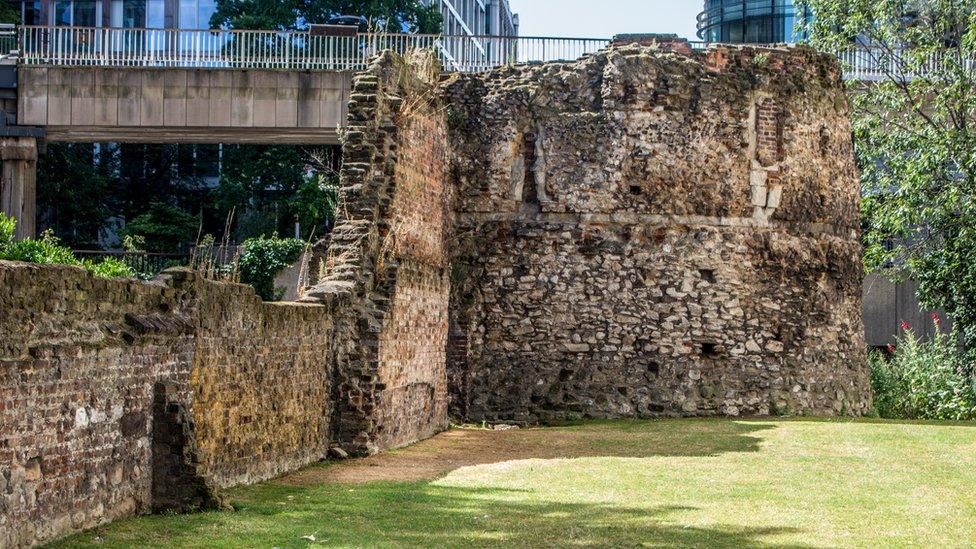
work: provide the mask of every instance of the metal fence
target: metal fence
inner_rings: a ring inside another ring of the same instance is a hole
[[[99,262],[109,258],[120,260],[131,268],[137,273],[142,274],[154,275],[170,267],[187,266],[190,260],[190,256],[186,254],[177,254],[134,252],[122,252],[87,250],[75,250],[73,254],[80,259]]]
[[[20,26],[17,31],[22,62],[28,65],[218,68],[255,68],[349,71],[364,69],[372,57],[386,48],[401,53],[424,49],[436,52],[446,70],[464,72],[485,70],[509,64],[572,60],[606,47],[610,41],[605,39],[524,37],[423,35],[415,34],[362,34],[351,36],[324,36],[302,31],[286,31],[146,29]]]
[[[254,68],[347,71],[363,70],[375,54],[387,49],[403,54],[422,49],[434,51],[447,71],[474,72],[511,64],[574,60],[609,46],[610,39],[534,37],[460,36],[405,34],[361,34],[349,36],[325,36],[303,31],[202,30],[21,26],[14,30],[0,28],[0,51],[19,50],[22,64],[33,65],[131,67]],[[859,47],[838,54],[845,68],[845,78],[869,81],[882,79],[902,61],[898,52],[884,52],[873,48]],[[912,69],[899,72],[906,78],[935,73],[945,66],[945,54],[932,54],[930,59],[912,60]],[[697,50],[707,49],[708,44],[691,41],[690,46]],[[976,71],[976,59],[966,59],[964,66]]]
[[[17,49],[18,42],[18,38],[15,26],[8,24],[0,24],[0,57],[5,56]]]
[[[901,80],[909,80],[922,76],[936,76],[948,70],[961,69],[976,74],[976,57],[961,57],[955,51],[933,52],[922,54],[909,50],[892,50],[876,47],[859,47],[840,52],[839,57],[844,68],[846,79],[870,82],[884,80],[892,77]]]

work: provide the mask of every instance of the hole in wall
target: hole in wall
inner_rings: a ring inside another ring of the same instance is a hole
[[[521,212],[529,214],[538,214],[540,210],[540,205],[537,178],[536,177],[537,162],[536,145],[537,137],[535,133],[527,132],[523,137],[523,142],[524,176],[521,201],[522,201]]]
[[[654,376],[658,376],[660,373],[660,366],[657,362],[653,361],[648,364],[647,369],[648,373]]]
[[[637,196],[643,194],[643,187],[639,185],[631,185],[629,186],[630,194],[633,195]]]
[[[702,280],[708,283],[715,283],[716,279],[715,270],[713,269],[700,269],[699,272]]]
[[[826,126],[822,125],[820,129],[819,141],[819,145],[821,157],[825,157],[828,155],[830,142],[830,137]]]
[[[718,344],[711,342],[705,342],[701,344],[701,354],[703,357],[712,358],[717,357],[719,353],[718,350]]]

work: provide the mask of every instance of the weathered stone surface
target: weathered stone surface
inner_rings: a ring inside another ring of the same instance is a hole
[[[31,544],[131,514],[156,509],[191,509],[221,506],[218,488],[266,479],[323,458],[328,450],[332,413],[332,315],[329,306],[263,304],[249,287],[205,281],[188,272],[177,271],[155,284],[98,279],[78,268],[0,262],[0,436],[4,507],[0,517],[0,546],[13,547]]]
[[[444,85],[451,120],[452,172],[458,198],[458,252],[453,300],[449,375],[455,413],[474,421],[534,421],[578,415],[605,417],[671,415],[767,414],[777,411],[826,414],[865,412],[870,404],[859,296],[858,180],[853,160],[848,109],[836,61],[804,48],[716,47],[706,53],[681,55],[656,48],[622,45],[573,63],[500,69],[486,74],[452,76]]]
[[[223,506],[219,489],[269,478],[327,457],[370,453],[410,443],[446,428],[449,393],[458,415],[504,427],[577,416],[729,415],[778,413],[860,414],[870,405],[860,311],[858,193],[846,103],[836,62],[806,49],[713,48],[706,54],[677,54],[665,48],[622,45],[571,63],[500,69],[487,74],[453,76],[442,82],[428,58],[405,60],[386,53],[355,79],[345,140],[340,212],[319,283],[296,304],[263,304],[247,286],[208,282],[185,270],[170,271],[154,283],[97,279],[78,268],[0,263],[0,546],[25,546],[142,511]]]
[[[448,241],[452,230],[451,195],[446,179],[447,157],[447,134],[444,110],[433,88],[440,72],[427,55],[405,60],[388,52],[378,57],[368,71],[354,78],[349,124],[343,147],[342,192],[343,202],[332,238],[326,276],[306,297],[311,300],[325,298],[341,288],[350,292],[351,303],[361,309],[348,355],[340,355],[337,436],[350,454],[367,454],[413,442],[448,428],[448,391],[445,365],[450,285]]]

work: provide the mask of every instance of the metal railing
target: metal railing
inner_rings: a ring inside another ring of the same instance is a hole
[[[18,39],[15,26],[10,24],[0,24],[0,57],[8,55],[12,52],[17,49]]]
[[[75,250],[74,255],[80,259],[98,262],[109,258],[121,261],[140,274],[154,275],[168,268],[188,265],[191,257],[186,254],[177,254],[134,252],[120,252],[93,250]]]
[[[890,50],[874,47],[862,46],[840,52],[838,55],[844,68],[844,79],[868,82],[875,82],[892,78],[899,80],[910,80],[923,76],[936,76],[950,67],[957,67],[972,73],[976,73],[976,57],[959,57],[958,53],[950,51],[921,54],[908,50]]]
[[[300,31],[203,30],[21,26],[12,35],[0,29],[0,52],[10,41],[10,50],[18,50],[23,64],[38,65],[128,67],[252,68],[347,71],[363,70],[375,54],[387,49],[403,54],[422,49],[434,51],[448,72],[476,72],[512,64],[576,60],[610,45],[610,39],[535,37],[460,36],[404,34],[362,34],[350,36],[323,36]],[[860,47],[839,53],[847,79],[876,81],[886,77],[901,60],[870,48]],[[945,61],[943,54],[933,54],[930,60],[912,64],[913,70],[903,71],[905,79],[937,72]],[[692,49],[703,50],[709,46],[703,42],[690,42]],[[969,70],[976,70],[976,60],[966,60]]]
[[[286,31],[147,29],[21,26],[17,32],[22,63],[29,65],[218,68],[260,68],[351,71],[364,69],[375,54],[387,49],[402,53],[423,49],[436,51],[446,70],[464,72],[479,71],[509,64],[572,60],[606,47],[610,41],[606,39],[392,34],[363,34],[352,36],[321,36],[302,31]]]

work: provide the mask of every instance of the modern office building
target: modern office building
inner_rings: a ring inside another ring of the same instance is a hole
[[[195,29],[209,28],[210,19],[216,9],[216,0],[22,0],[21,5],[23,23],[29,25],[46,25],[92,27],[153,28],[172,28]]]
[[[216,0],[21,0],[22,22],[28,25],[43,25],[97,27],[209,29],[210,19],[216,9]],[[444,21],[444,34],[476,36],[488,35],[497,36],[518,36],[518,16],[512,12],[508,0],[421,0],[428,5],[436,5],[442,14]]]
[[[805,11],[794,6],[793,0],[705,0],[704,9],[698,16],[698,37],[707,42],[738,43],[793,43],[802,38],[796,34],[796,23],[810,16]]]
[[[436,5],[442,14],[444,22],[443,34],[454,36],[492,36],[511,37],[518,36],[518,30],[519,24],[518,15],[513,13],[508,0],[422,0],[427,5]]]

